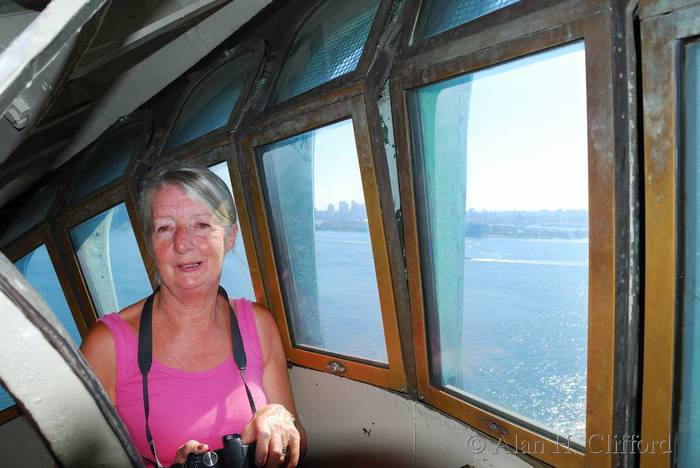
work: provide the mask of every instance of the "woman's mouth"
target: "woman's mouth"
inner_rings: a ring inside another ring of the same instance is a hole
[[[177,266],[181,271],[188,272],[196,271],[200,266],[203,263],[200,261],[198,262],[193,262],[178,264]]]

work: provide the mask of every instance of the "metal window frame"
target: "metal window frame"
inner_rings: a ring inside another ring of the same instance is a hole
[[[467,22],[461,24],[442,32],[418,41],[414,40],[416,26],[425,0],[409,0],[401,34],[401,41],[404,46],[400,59],[404,60],[412,56],[423,54],[431,50],[448,44],[455,39],[477,34],[510,21],[556,4],[562,0],[521,0],[514,4],[503,7]]]
[[[269,304],[280,330],[286,353],[290,362],[329,373],[327,366],[330,360],[340,362],[347,370],[343,376],[400,391],[406,391],[406,379],[399,335],[391,269],[388,254],[391,247],[387,245],[384,221],[381,208],[382,198],[376,177],[373,147],[370,141],[367,114],[362,96],[350,96],[340,102],[321,107],[312,111],[298,112],[295,118],[282,125],[268,127],[256,132],[243,135],[240,141],[245,166],[241,168],[242,173],[251,174],[251,200],[257,222],[262,253],[261,257]],[[256,148],[346,119],[352,119],[368,218],[373,256],[389,366],[373,365],[359,358],[331,353],[314,352],[308,349],[294,346],[286,314],[274,251],[271,230],[263,191],[262,178],[257,162],[259,157],[256,153]]]
[[[477,34],[460,35],[458,28],[445,35],[452,41],[402,60],[392,69],[391,94],[399,168],[399,183],[403,208],[405,242],[419,398],[498,440],[518,449],[543,444],[544,451],[529,454],[554,466],[610,466],[614,454],[591,447],[584,451],[565,450],[552,438],[492,411],[464,400],[430,383],[423,285],[413,177],[412,153],[406,94],[409,90],[578,40],[585,40],[588,123],[590,260],[589,273],[589,306],[587,388],[587,442],[591,435],[614,435],[613,397],[614,393],[616,345],[616,202],[614,138],[612,77],[611,15],[609,5],[601,1],[583,5],[579,2],[563,2],[529,17],[525,16]]]
[[[124,180],[108,189],[97,192],[87,200],[71,208],[56,218],[55,223],[56,242],[60,251],[65,253],[66,269],[73,282],[76,292],[87,307],[83,313],[88,326],[92,326],[99,317],[76,254],[70,238],[70,229],[95,216],[122,203],[125,204],[144,265],[153,289],[157,285],[153,263],[149,257],[136,212],[135,198],[132,186]]]
[[[261,116],[261,119],[282,122],[286,121],[296,112],[316,107],[319,102],[327,103],[341,101],[345,95],[357,93],[362,86],[361,82],[366,75],[379,41],[384,31],[384,27],[390,12],[393,0],[381,0],[359,61],[354,71],[340,76],[312,89],[269,107],[268,102],[276,85],[284,65],[288,57],[294,40],[307,21],[311,18],[322,4],[324,0],[316,0],[308,5],[285,35],[282,48],[272,66],[269,79],[267,80],[259,98],[255,104],[255,113]]]
[[[236,130],[251,102],[251,92],[256,81],[262,74],[265,64],[265,55],[266,51],[265,42],[261,39],[254,38],[245,41],[224,53],[204,68],[197,72],[202,74],[186,89],[175,108],[168,122],[163,138],[159,141],[157,150],[154,154],[159,162],[170,159],[177,160],[188,155]],[[248,52],[255,54],[256,58],[242,87],[241,92],[230,114],[226,124],[172,149],[165,150],[165,146],[176,124],[190,97],[209,76],[227,63],[236,59]]]
[[[683,123],[681,90],[683,85],[683,45],[700,35],[697,19],[700,14],[700,3],[696,0],[679,0],[675,2],[640,1],[642,68],[644,112],[645,220],[645,289],[644,293],[645,315],[641,440],[648,444],[656,443],[658,448],[640,454],[640,467],[669,467],[677,465],[675,450],[677,445],[681,368],[684,262],[683,257],[684,216],[683,212],[684,184]],[[668,450],[659,450],[658,445],[666,441]]]

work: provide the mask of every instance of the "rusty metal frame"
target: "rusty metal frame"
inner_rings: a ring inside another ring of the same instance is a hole
[[[255,104],[254,113],[261,116],[261,120],[270,124],[289,120],[293,114],[306,112],[314,108],[322,107],[342,100],[349,95],[358,94],[361,90],[361,82],[365,75],[374,55],[376,47],[384,31],[384,27],[394,0],[380,0],[380,4],[366,41],[362,54],[354,71],[338,77],[317,87],[295,96],[268,108],[268,102],[287,58],[292,44],[296,36],[308,20],[322,4],[322,0],[316,0],[309,5],[298,18],[294,26],[290,28],[282,42],[283,46],[272,66],[270,75],[260,96]]]
[[[682,109],[683,104],[681,100],[683,45],[688,39],[697,39],[700,29],[697,19],[700,14],[700,2],[684,0],[673,5],[665,1],[640,3],[644,116],[645,214],[645,324],[641,439],[648,444],[666,442],[672,447],[676,447],[679,389],[682,314],[683,240],[683,196]],[[640,454],[640,467],[667,467],[676,466],[675,454],[668,450],[655,450]]]
[[[153,262],[149,256],[138,220],[132,189],[124,179],[123,181],[103,191],[98,191],[85,201],[71,208],[56,218],[54,226],[57,247],[63,254],[68,275],[72,278],[76,294],[80,295],[83,303],[87,305],[87,309],[83,311],[83,317],[89,327],[97,320],[98,315],[70,239],[69,230],[84,221],[122,203],[125,204],[137,242],[143,262],[153,288],[157,285]]]
[[[249,39],[234,47],[231,52],[226,53],[216,59],[203,69],[197,71],[200,75],[184,92],[169,120],[163,138],[159,141],[157,150],[154,155],[159,163],[166,159],[179,159],[192,153],[196,154],[201,147],[206,147],[236,130],[252,101],[251,92],[256,81],[262,74],[265,64],[265,42],[261,39]],[[257,57],[242,87],[237,101],[232,109],[226,124],[177,147],[166,151],[165,146],[171,133],[191,95],[198,89],[200,84],[210,75],[224,65],[248,52],[253,52]]]
[[[559,466],[610,466],[613,454],[590,447],[581,451],[573,447],[564,449],[552,436],[503,416],[497,411],[467,401],[430,383],[428,361],[428,342],[423,294],[423,280],[413,178],[412,153],[406,93],[412,89],[578,40],[584,40],[586,47],[586,72],[588,109],[589,213],[590,238],[588,355],[587,382],[587,442],[592,435],[612,435],[615,349],[616,289],[615,169],[613,120],[610,111],[612,107],[612,58],[610,9],[602,4],[573,6],[570,2],[543,10],[533,17],[517,19],[501,27],[484,32],[484,37],[458,39],[444,47],[431,50],[429,56],[418,54],[396,65],[392,71],[391,92],[399,166],[399,180],[403,207],[405,241],[419,398],[469,424],[473,427],[518,449],[525,443],[530,445],[543,444],[546,450],[532,455],[547,463]],[[461,46],[466,39],[474,43],[465,50]]]
[[[539,0],[521,1],[496,10],[465,23],[417,42],[414,41],[414,34],[419,15],[425,0],[408,0],[407,9],[402,26],[401,38],[402,48],[400,59],[404,60],[410,57],[423,54],[437,48],[448,44],[457,38],[461,38],[479,33],[490,28],[498,26],[518,18],[562,2],[559,0]]]
[[[3,252],[8,258],[13,263],[37,248],[42,245],[46,246],[53,267],[72,316],[80,335],[84,338],[87,334],[88,328],[84,318],[81,313],[81,309],[75,297],[61,261],[61,257],[57,248],[52,234],[48,224],[44,223],[40,227],[32,231],[7,247]],[[21,414],[17,404],[0,411],[0,425],[13,419]]]
[[[395,304],[385,231],[384,221],[381,214],[379,189],[376,178],[374,157],[369,137],[367,117],[363,99],[359,97],[354,97],[342,102],[300,115],[295,119],[280,127],[273,127],[243,136],[240,143],[245,159],[244,173],[250,174],[255,188],[251,195],[256,220],[260,225],[259,234],[263,253],[262,258],[269,302],[281,333],[287,356],[293,363],[328,372],[326,366],[329,360],[339,361],[348,370],[342,376],[405,392],[406,380],[401,352]],[[256,151],[261,146],[328,125],[346,119],[352,119],[369,223],[370,233],[389,367],[372,365],[351,357],[313,351],[295,346],[291,338],[291,331],[287,321],[274,251],[272,238]]]

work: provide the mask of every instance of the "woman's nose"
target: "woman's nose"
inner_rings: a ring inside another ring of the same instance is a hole
[[[192,245],[191,233],[187,228],[182,226],[178,226],[175,230],[173,241],[174,241],[174,249],[179,253],[186,253],[191,249]]]

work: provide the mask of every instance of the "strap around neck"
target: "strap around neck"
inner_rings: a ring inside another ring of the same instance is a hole
[[[150,449],[154,457],[157,466],[162,467],[156,453],[155,445],[150,431],[149,422],[148,374],[152,366],[153,357],[152,334],[152,318],[154,297],[161,287],[157,287],[154,291],[146,300],[143,307],[140,320],[138,343],[138,364],[142,377],[143,400],[144,404],[146,438]],[[241,374],[252,414],[256,413],[256,406],[251,392],[245,380],[245,374],[247,359],[236,315],[232,307],[227,294],[223,287],[219,286],[218,292],[226,301],[230,312],[231,334],[234,361]]]

